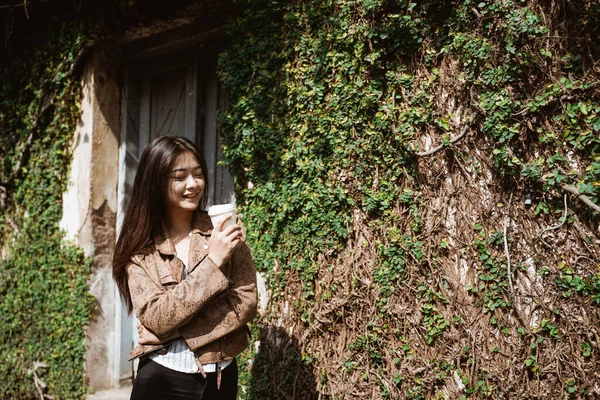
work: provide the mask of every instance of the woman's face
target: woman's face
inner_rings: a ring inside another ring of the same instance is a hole
[[[193,154],[189,153],[183,153],[176,158],[172,164],[169,179],[167,199],[167,207],[171,212],[194,211],[198,207],[204,191],[205,186],[205,182],[202,170],[200,164]]]

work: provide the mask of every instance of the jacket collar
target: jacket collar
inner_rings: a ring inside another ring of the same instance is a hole
[[[195,214],[195,216],[191,233],[193,240],[195,235],[200,235],[208,237],[212,234],[213,227],[209,216],[206,211],[202,211]],[[176,255],[176,250],[173,241],[163,234],[154,236],[155,247],[162,255]]]

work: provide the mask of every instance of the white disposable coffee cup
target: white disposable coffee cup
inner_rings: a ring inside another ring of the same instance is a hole
[[[224,229],[228,226],[236,223],[236,206],[233,202],[228,204],[214,205],[208,208],[208,214],[211,219],[214,228],[216,228],[222,219],[229,215],[232,217],[224,224],[223,229]]]

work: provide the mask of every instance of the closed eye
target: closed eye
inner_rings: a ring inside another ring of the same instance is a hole
[[[173,176],[184,176],[188,173],[200,174],[203,175],[202,169],[200,165],[190,168],[176,168],[171,171],[171,172],[176,175]]]

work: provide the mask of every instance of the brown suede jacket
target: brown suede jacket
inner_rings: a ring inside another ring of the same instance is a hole
[[[127,268],[129,289],[136,316],[144,326],[159,337],[169,337],[176,329],[196,356],[196,362],[203,372],[201,364],[221,362],[232,359],[247,347],[249,331],[246,324],[254,318],[257,313],[256,271],[249,249],[244,239],[238,244],[230,260],[219,268],[208,256],[208,239],[212,233],[212,224],[206,212],[201,212],[196,220],[191,238],[187,278],[182,281],[183,264],[175,255],[175,246],[169,238],[155,238],[155,251],[149,255],[133,257],[132,262]],[[156,351],[164,351],[168,343],[158,345],[139,345],[130,352],[130,360]]]

